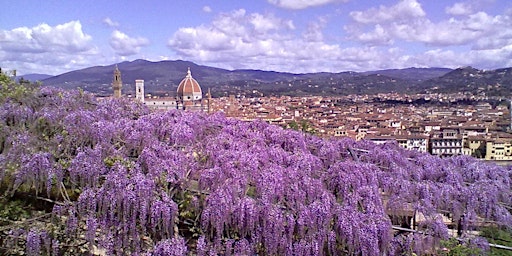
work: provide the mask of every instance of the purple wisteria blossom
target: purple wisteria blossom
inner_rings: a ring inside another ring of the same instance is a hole
[[[376,145],[366,141],[324,139],[268,124],[261,121],[245,122],[227,118],[219,113],[210,115],[184,111],[151,112],[143,105],[124,99],[97,100],[85,92],[42,88],[23,104],[8,101],[0,107],[0,193],[10,198],[29,196],[31,202],[43,201],[51,206],[39,210],[44,213],[29,220],[42,222],[38,228],[13,229],[6,233],[3,247],[25,246],[24,251],[27,255],[76,253],[80,250],[103,250],[109,255],[392,255],[432,253],[441,240],[449,238],[451,227],[460,238],[468,240],[468,245],[486,249],[486,241],[473,235],[481,224],[512,228],[512,170],[463,156],[444,159],[402,149],[395,144]],[[414,222],[397,220],[414,218],[415,233],[393,231],[393,227]]]

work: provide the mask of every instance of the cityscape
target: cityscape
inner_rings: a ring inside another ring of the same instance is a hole
[[[512,160],[511,143],[510,124],[509,105],[503,105],[493,106],[489,103],[473,105],[469,104],[453,105],[435,105],[440,100],[450,101],[458,99],[462,95],[418,95],[414,97],[428,97],[432,99],[432,103],[423,105],[407,104],[393,104],[376,101],[375,98],[403,101],[410,99],[409,95],[392,95],[358,96],[354,95],[341,98],[315,97],[267,97],[242,99],[233,97],[214,99],[212,103],[214,111],[223,111],[227,116],[240,118],[244,120],[262,119],[271,123],[288,127],[293,123],[306,124],[300,129],[325,137],[347,137],[358,140],[363,139],[372,141],[376,143],[396,142],[405,148],[442,156],[450,156],[463,154],[491,160]]]
[[[175,97],[161,97],[144,93],[144,80],[137,80],[135,99],[155,109],[165,110],[176,109],[202,111],[210,113],[221,112],[228,117],[247,121],[262,120],[281,127],[295,129],[322,137],[345,137],[357,140],[368,140],[378,144],[392,142],[405,148],[444,157],[460,155],[467,155],[482,159],[500,162],[505,164],[512,160],[511,102],[501,97],[476,96],[465,93],[443,94],[438,93],[409,95],[411,94],[385,93],[373,95],[354,95],[330,97],[322,96],[293,97],[289,96],[247,97],[240,95],[212,98],[210,89],[204,98],[200,85],[192,76],[190,67],[186,76],[180,83]],[[116,65],[112,84],[115,97],[121,97],[121,73]]]

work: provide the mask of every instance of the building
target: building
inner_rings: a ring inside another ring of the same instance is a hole
[[[468,137],[464,139],[464,143],[463,154],[465,155],[469,155],[478,158],[484,158],[486,154],[486,150],[487,140],[483,135],[478,135],[474,136],[468,136]]]
[[[378,145],[396,141],[396,139],[394,136],[386,135],[378,135],[370,134],[365,136],[365,139],[371,141],[376,144],[378,144]]]
[[[437,132],[432,133],[430,140],[431,148],[431,154],[435,155],[444,156],[450,156],[459,155],[463,154],[463,140],[462,136],[457,129],[451,129],[447,128]]]
[[[138,80],[135,80],[136,88],[136,100],[137,100],[143,103],[145,102],[144,85],[144,80],[140,79],[136,79]]]
[[[503,133],[495,135],[497,136],[486,141],[486,151],[485,158],[486,160],[503,161],[512,161],[512,135]]]
[[[191,72],[189,67],[185,78],[181,81],[177,89],[177,95],[176,99],[177,103],[177,108],[184,110],[192,110],[199,111],[203,110],[202,97],[202,91],[200,86],[198,82],[192,77]]]
[[[189,68],[185,77],[180,83],[177,89],[176,97],[147,97],[145,91],[144,80],[140,79],[135,80],[135,99],[153,109],[166,110],[176,109],[194,111],[202,111],[209,112],[211,101],[211,95],[208,91],[208,97],[204,101],[202,94],[202,90],[199,84],[192,76]],[[121,73],[116,65],[114,72],[113,81],[112,85],[114,90],[114,97],[119,98],[121,97],[121,90],[122,84],[121,77]]]
[[[120,98],[122,95],[121,91],[122,87],[121,73],[116,64],[116,66],[114,72],[112,86],[113,90],[113,94],[115,98]]]
[[[428,151],[428,147],[429,137],[425,135],[405,135],[406,139],[406,144],[405,148],[412,150],[418,151],[423,153],[427,153]]]
[[[144,80],[140,79],[136,79],[138,80],[135,80],[136,87],[136,91],[135,98],[139,101],[151,108],[161,110],[166,110],[177,109],[177,105],[176,98],[172,97],[146,97],[144,89]]]

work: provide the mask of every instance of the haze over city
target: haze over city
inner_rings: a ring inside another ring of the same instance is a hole
[[[492,69],[512,66],[512,2],[503,0],[434,1],[416,0],[382,1],[328,0],[188,1],[130,1],[126,2],[108,1],[9,1],[3,4],[0,19],[0,61],[3,69],[17,69],[19,74],[38,73],[54,75],[87,67],[140,59],[153,61],[182,59],[205,65],[230,69],[260,69],[295,73],[357,71],[414,67],[445,67],[452,68],[467,66],[483,69]]]

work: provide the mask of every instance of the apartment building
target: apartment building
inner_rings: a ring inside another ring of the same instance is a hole
[[[512,138],[508,137],[510,138],[497,138],[491,139],[486,142],[486,150],[485,159],[487,160],[508,161],[512,161]]]
[[[457,129],[453,129],[447,128],[445,129],[441,128],[441,131],[433,132],[430,139],[431,150],[431,154],[435,155],[444,156],[448,156],[461,155],[463,152],[463,138]]]

